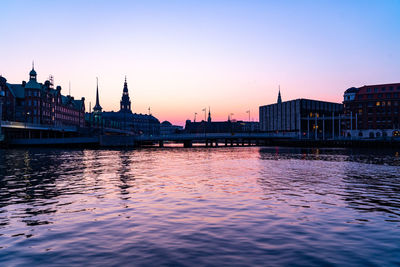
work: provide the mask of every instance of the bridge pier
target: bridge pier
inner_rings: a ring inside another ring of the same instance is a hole
[[[218,140],[215,140],[215,147],[218,147]]]
[[[183,143],[185,148],[189,148],[192,147],[192,141],[190,140],[185,140],[187,141],[183,141],[185,142]],[[207,140],[206,143],[207,145]]]
[[[160,140],[162,141],[159,141],[159,147],[164,147],[164,141]]]
[[[229,146],[228,145],[228,141],[229,140],[225,139],[225,147]]]

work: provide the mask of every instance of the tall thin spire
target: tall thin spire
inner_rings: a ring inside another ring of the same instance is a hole
[[[279,104],[283,103],[282,102],[280,90],[280,84],[279,86],[278,96],[277,103]]]
[[[211,117],[210,106],[209,108],[208,117],[207,121],[210,122],[211,122]]]
[[[34,70],[34,60],[32,60],[32,70]]]
[[[97,84],[96,91],[96,103],[93,109],[96,112],[101,112],[102,110],[102,108],[99,103],[99,99],[98,84],[98,77],[96,77]]]

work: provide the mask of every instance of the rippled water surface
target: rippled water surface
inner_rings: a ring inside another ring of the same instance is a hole
[[[0,266],[35,266],[39,265],[70,266],[76,265],[103,266],[148,266],[171,265],[175,266],[220,265],[347,265],[400,265],[400,160],[398,151],[372,152],[340,149],[320,150],[277,148],[238,147],[234,148],[173,148],[134,150],[68,150],[40,149],[0,150]]]

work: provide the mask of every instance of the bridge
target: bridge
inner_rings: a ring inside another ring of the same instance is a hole
[[[250,145],[254,144],[258,145],[260,141],[273,140],[279,139],[284,140],[292,139],[295,137],[289,134],[284,134],[258,133],[202,133],[200,134],[179,134],[157,135],[142,135],[134,136],[133,141],[134,139],[135,144],[139,146],[148,143],[158,143],[161,148],[164,144],[164,142],[172,142],[183,143],[185,147],[190,147],[196,142],[205,144],[205,146],[217,146],[222,143],[226,146],[241,145]]]

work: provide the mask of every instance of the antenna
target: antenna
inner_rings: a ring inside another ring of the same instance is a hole
[[[69,94],[71,97],[71,82],[69,80]]]
[[[148,110],[150,116],[151,114],[151,108],[149,106]]]

